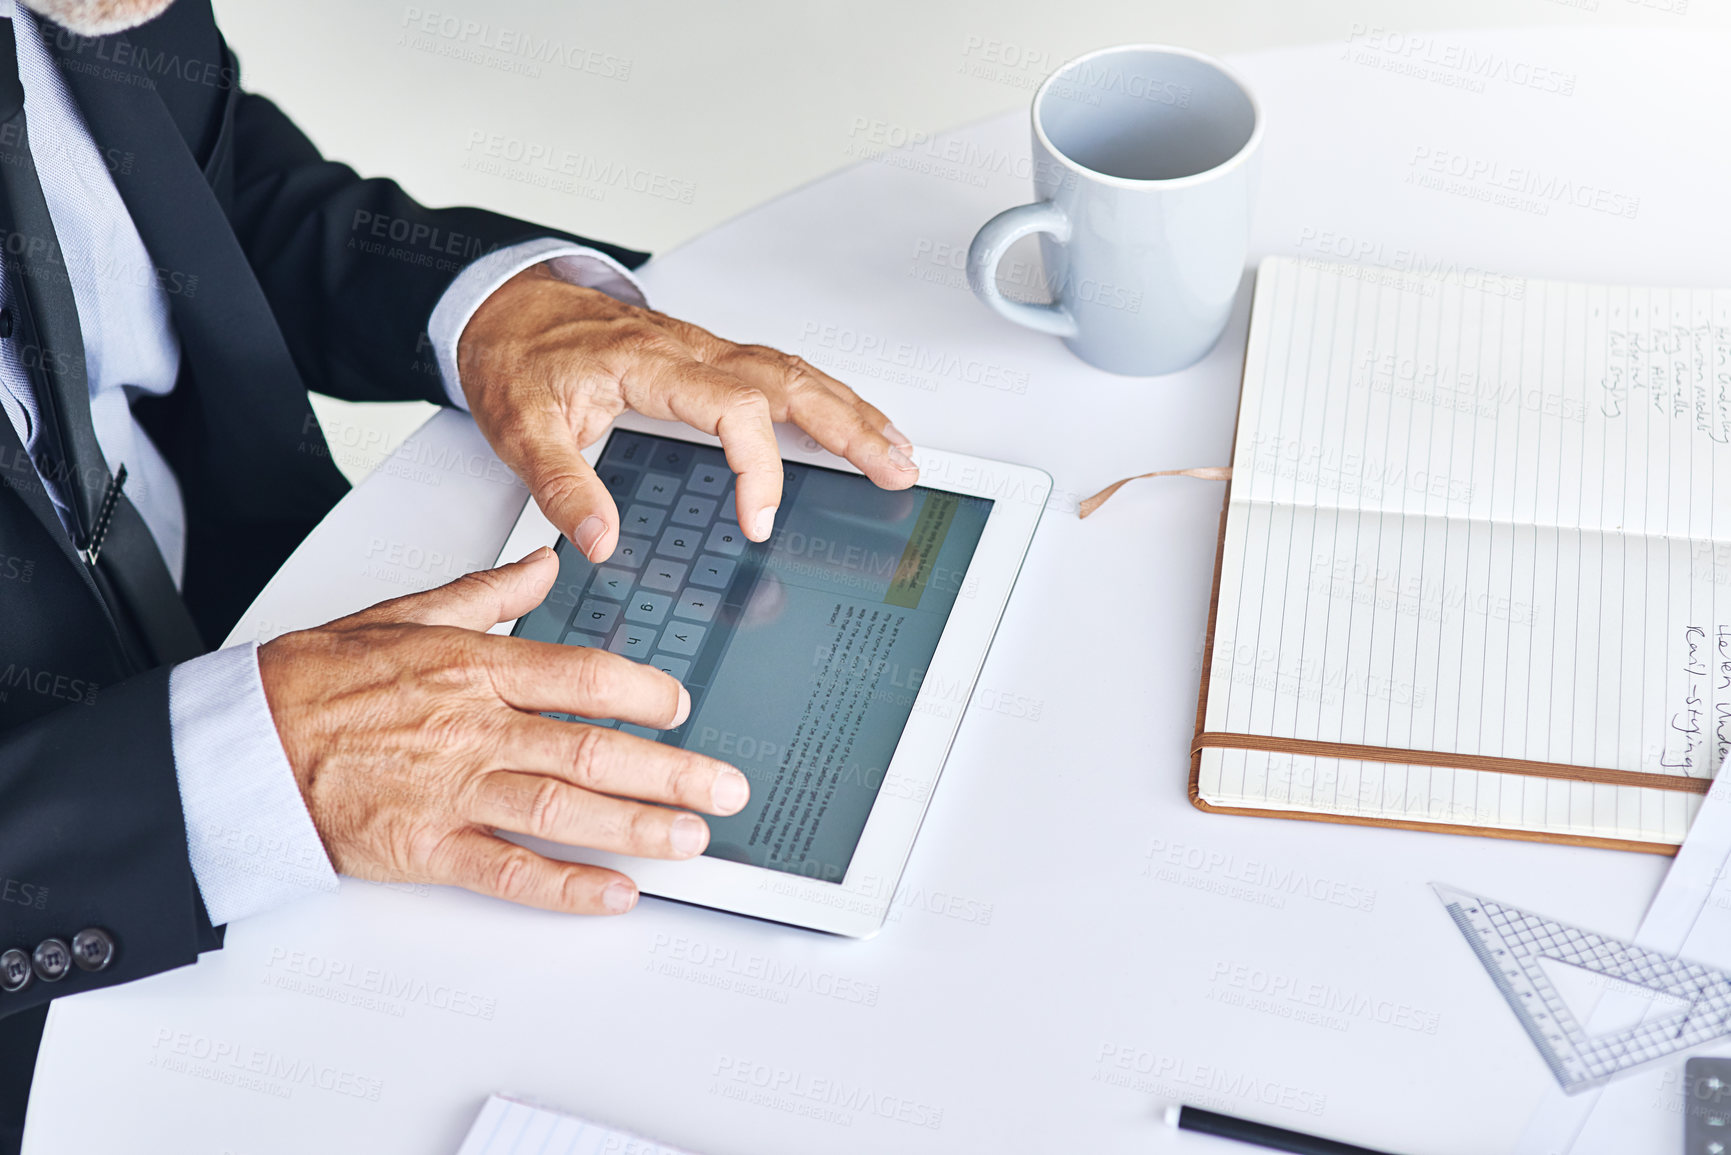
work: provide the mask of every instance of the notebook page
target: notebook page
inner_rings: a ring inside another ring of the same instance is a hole
[[[1731,292],[1585,285],[1511,278],[1427,278],[1273,258],[1259,272],[1245,374],[1206,715],[1207,730],[1467,753],[1701,778],[1713,776],[1731,745]],[[1210,749],[1203,754],[1199,790],[1207,802],[1673,843],[1682,840],[1700,795],[1485,772]]]
[[[685,1155],[681,1151],[626,1133],[495,1094],[487,1100],[457,1155]]]

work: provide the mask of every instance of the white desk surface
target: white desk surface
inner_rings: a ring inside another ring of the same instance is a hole
[[[1087,369],[1053,341],[1001,323],[966,293],[960,253],[989,214],[1029,198],[1025,117],[983,123],[809,185],[654,261],[644,276],[656,305],[728,335],[794,349],[857,385],[919,442],[1044,466],[1058,482],[884,932],[866,943],[835,939],[653,900],[619,921],[560,918],[453,891],[344,881],[341,893],[230,927],[227,948],[190,968],[57,1003],[40,1061],[26,1149],[257,1155],[336,1151],[451,1153],[489,1091],[512,1091],[709,1155],[820,1151],[1222,1151],[1222,1146],[1164,1129],[1159,1110],[1178,1099],[1415,1155],[1506,1151],[1550,1077],[1426,884],[1438,879],[1617,935],[1632,932],[1668,860],[1624,853],[1198,813],[1184,790],[1221,489],[1188,479],[1132,486],[1085,524],[1072,515],[1077,498],[1128,472],[1227,462],[1246,316],[1195,369],[1163,380],[1120,380]],[[1723,35],[1600,31],[1439,35],[1417,57],[1338,44],[1238,58],[1270,117],[1254,251],[1448,262],[1535,275],[1704,286],[1731,283],[1723,121],[1731,100]],[[268,637],[489,563],[524,498],[462,415],[443,413],[337,509],[265,592],[241,628]],[[1674,1116],[1649,1150],[1675,1150]]]

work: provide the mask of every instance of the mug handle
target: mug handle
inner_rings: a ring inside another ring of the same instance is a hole
[[[981,228],[971,244],[967,259],[967,276],[972,291],[985,305],[1012,322],[1043,333],[1066,338],[1077,336],[1077,325],[1073,314],[1062,304],[1038,305],[1012,301],[1002,294],[996,283],[997,268],[1003,256],[1015,241],[1034,233],[1050,234],[1059,243],[1067,242],[1071,235],[1071,220],[1054,202],[1045,201],[1014,207],[996,215]]]

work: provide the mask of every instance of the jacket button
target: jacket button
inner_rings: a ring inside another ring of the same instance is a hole
[[[23,950],[13,948],[0,953],[0,991],[7,993],[14,993],[24,990],[33,979],[30,956]]]
[[[57,982],[66,976],[72,965],[70,949],[64,941],[57,938],[48,938],[38,944],[32,956],[34,971],[44,982]]]
[[[14,316],[11,308],[0,310],[0,339],[8,339],[13,335],[14,327]]]
[[[72,938],[71,953],[74,961],[80,970],[94,973],[106,970],[114,958],[116,945],[112,936],[103,929],[92,927],[80,931]]]

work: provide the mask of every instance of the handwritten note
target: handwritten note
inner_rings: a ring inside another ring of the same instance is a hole
[[[1640,326],[1644,312],[1651,318],[1653,306],[1648,301],[1619,302],[1614,309],[1608,334],[1613,358],[1607,367],[1602,404],[1606,417],[1622,416],[1626,404],[1646,402],[1658,414],[1689,425],[1696,431],[1721,444],[1731,443],[1731,331],[1718,324],[1682,323],[1666,325],[1660,320],[1649,328],[1627,328],[1631,324]]]
[[[1527,280],[1518,296],[1449,280],[1423,284],[1367,280],[1326,264],[1270,258],[1259,273],[1247,356],[1206,713],[1206,730],[1468,754],[1710,779],[1731,749],[1731,291],[1635,288]],[[1199,789],[1209,803],[1679,843],[1699,803],[1699,794],[1480,771],[1213,749],[1203,752]]]

